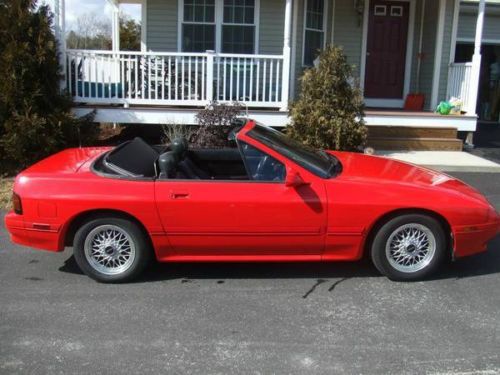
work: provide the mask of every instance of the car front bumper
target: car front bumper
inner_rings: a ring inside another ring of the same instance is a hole
[[[454,240],[454,256],[457,258],[471,255],[486,251],[488,242],[494,238],[500,231],[500,219],[497,215],[493,220],[482,224],[458,226],[453,228]]]

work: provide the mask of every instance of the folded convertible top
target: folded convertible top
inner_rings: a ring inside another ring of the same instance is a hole
[[[105,166],[119,174],[132,177],[153,177],[156,175],[155,164],[159,156],[159,152],[149,145],[143,140],[137,137],[133,140],[118,146],[107,155],[104,160]]]

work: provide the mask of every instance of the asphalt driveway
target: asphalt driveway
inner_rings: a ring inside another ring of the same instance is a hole
[[[69,250],[59,254],[51,254],[11,245],[2,224],[0,228],[0,373],[64,374],[129,373],[179,374],[248,373],[260,374],[281,373],[313,374],[356,373],[474,373],[489,374],[500,373],[500,236],[491,242],[488,253],[459,261],[446,267],[437,279],[416,283],[396,283],[379,276],[369,263],[324,264],[207,264],[155,265],[141,281],[125,285],[105,285],[96,283],[80,273]],[[482,190],[500,210],[500,174],[464,174],[458,176]]]

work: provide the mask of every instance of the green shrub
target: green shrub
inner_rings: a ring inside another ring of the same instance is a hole
[[[334,46],[328,46],[319,56],[319,63],[317,67],[307,69],[301,78],[301,91],[298,100],[290,105],[291,124],[286,129],[290,136],[305,144],[318,149],[345,150],[358,150],[363,147],[366,140],[366,129],[364,121],[364,107],[362,93],[353,76],[352,68],[347,62],[346,56],[341,48]]]
[[[48,7],[43,5],[37,8],[35,0],[11,0],[0,3],[0,71],[2,75],[0,82],[0,174],[13,173],[58,150],[93,140],[97,132],[97,126],[91,123],[92,115],[77,120],[71,113],[72,102],[69,97],[60,93],[60,83],[61,75],[55,38],[51,28],[53,17]]]

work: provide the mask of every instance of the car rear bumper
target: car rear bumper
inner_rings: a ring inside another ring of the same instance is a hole
[[[457,258],[471,255],[486,251],[488,242],[496,236],[500,231],[500,218],[484,224],[460,226],[453,228],[455,248],[454,249],[454,254]]]
[[[57,252],[62,250],[62,247],[60,243],[60,231],[58,226],[26,222],[21,215],[17,215],[12,211],[5,216],[5,225],[10,235],[12,242],[22,245],[44,250]]]

